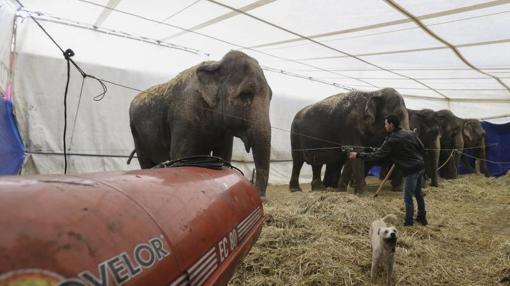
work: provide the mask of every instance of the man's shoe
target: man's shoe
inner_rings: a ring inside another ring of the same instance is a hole
[[[404,226],[413,226],[413,223],[410,223],[406,222],[405,221]]]

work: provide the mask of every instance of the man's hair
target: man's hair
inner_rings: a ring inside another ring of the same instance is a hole
[[[386,119],[388,123],[393,124],[395,128],[399,128],[400,122],[400,120],[398,116],[394,114],[389,114],[391,115],[386,116],[385,120]]]

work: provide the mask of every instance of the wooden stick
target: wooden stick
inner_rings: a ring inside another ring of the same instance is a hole
[[[379,187],[374,195],[374,198],[377,197],[379,192],[381,191],[384,184],[388,179],[391,175],[394,170],[395,166],[395,164],[393,164],[385,177]]]

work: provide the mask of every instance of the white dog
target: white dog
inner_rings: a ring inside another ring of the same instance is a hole
[[[372,252],[371,279],[374,280],[379,267],[382,266],[386,267],[388,278],[388,286],[391,282],[394,262],[395,251],[397,239],[397,232],[396,227],[386,224],[386,220],[391,219],[396,222],[396,215],[390,214],[380,219],[373,221],[370,228],[369,235],[371,240]]]

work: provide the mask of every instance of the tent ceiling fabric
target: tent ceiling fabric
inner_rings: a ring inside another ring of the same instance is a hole
[[[171,43],[198,50],[211,56],[182,56],[184,52],[132,43],[128,40],[106,35],[102,36],[90,30],[78,31],[73,27],[46,22],[45,26],[65,42],[69,33],[83,35],[68,42],[68,46],[80,51],[77,58],[92,61],[97,60],[98,48],[90,47],[99,43],[106,57],[99,56],[98,63],[115,66],[129,58],[130,64],[119,65],[137,69],[145,64],[152,72],[165,72],[170,75],[177,73],[178,69],[204,60],[217,59],[230,49],[240,49],[255,57],[263,66],[355,89],[370,90],[391,85],[404,94],[437,98],[445,96],[454,100],[458,98],[510,100],[510,94],[503,84],[510,84],[510,35],[510,0],[485,1],[401,1],[395,2],[417,18],[435,34],[457,48],[467,61],[484,72],[500,79],[502,84],[496,80],[471,68],[461,61],[450,48],[424,31],[411,19],[384,1],[298,1],[286,0],[200,1],[194,0],[145,2],[133,0],[92,0],[48,1],[21,0],[28,10],[41,12],[46,15],[139,36]],[[297,34],[312,38],[320,44],[296,36]],[[132,57],[143,53],[141,49],[148,50],[142,57]],[[259,19],[239,13],[240,10]],[[175,64],[168,70],[169,63]],[[357,56],[360,60],[347,55]]]

